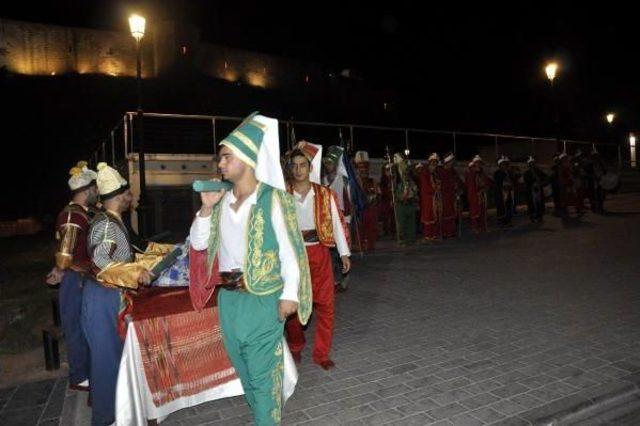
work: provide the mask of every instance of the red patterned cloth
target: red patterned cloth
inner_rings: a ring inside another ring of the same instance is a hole
[[[194,312],[188,289],[149,288],[141,291],[134,299],[132,315],[134,328],[138,338],[146,379],[155,405],[160,406],[181,397],[190,396],[233,380],[237,377],[223,345],[215,297],[211,298],[202,311]]]
[[[208,262],[208,250],[195,250],[190,246],[189,257],[189,291],[193,308],[197,311],[201,311],[209,302],[212,298],[216,286],[220,283],[218,255],[216,255],[211,266]]]

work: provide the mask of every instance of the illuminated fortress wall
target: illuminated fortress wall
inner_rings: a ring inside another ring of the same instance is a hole
[[[12,73],[31,75],[58,75],[66,73],[99,74],[114,76],[136,76],[136,48],[135,41],[128,32],[109,31],[48,25],[4,19],[0,19],[0,67]],[[188,64],[207,76],[264,88],[278,88],[293,82],[300,83],[321,77],[321,70],[318,66],[307,64],[285,58],[201,42],[197,30],[192,27],[172,22],[153,23],[143,40],[143,76],[148,78],[157,76],[172,69],[179,62]]]

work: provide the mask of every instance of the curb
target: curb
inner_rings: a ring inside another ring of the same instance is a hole
[[[555,426],[563,424],[571,418],[587,410],[595,410],[615,400],[635,395],[640,396],[640,372],[622,378],[621,381],[597,386],[560,399],[545,405],[493,424],[493,426],[520,425],[549,426]]]

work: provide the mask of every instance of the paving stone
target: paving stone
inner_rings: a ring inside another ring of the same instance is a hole
[[[333,414],[339,409],[344,407],[343,405],[335,403],[327,403],[322,405],[317,406],[304,410],[305,414],[309,416],[310,418],[314,419],[328,415]]]
[[[442,371],[437,373],[436,375],[445,381],[459,377],[463,376],[466,374],[468,374],[468,370],[462,367],[451,368],[453,369],[444,370]]]
[[[314,419],[306,422],[300,423],[299,424],[299,425],[310,426],[342,426],[343,424],[329,415],[320,418]]]
[[[44,409],[44,405],[40,406],[32,406],[25,408],[10,410],[4,409],[0,414],[0,424],[4,425],[19,426],[31,426],[37,424],[41,414]]]
[[[590,400],[595,404],[599,403],[605,400],[614,398],[627,393],[631,392],[636,389],[635,385],[633,383],[625,382],[614,382],[593,387],[583,391],[579,392],[580,396]]]
[[[520,414],[519,416],[535,424],[540,424],[549,422],[555,419],[560,419],[565,416],[585,408],[592,404],[588,399],[577,396],[569,396],[526,412]]]
[[[450,419],[453,424],[457,426],[481,426],[486,423],[474,417],[467,413],[463,413],[455,416]]]
[[[517,383],[513,383],[506,385],[496,389],[495,389],[490,392],[501,398],[509,398],[518,394],[525,393],[530,389],[525,386],[521,384]]]
[[[512,401],[523,407],[527,410],[535,408],[545,404],[543,400],[537,398],[529,394],[522,394],[520,395],[516,395],[509,400]]]
[[[423,398],[405,405],[401,405],[395,408],[406,415],[425,412],[434,409],[442,407],[434,401],[429,398]]]
[[[554,377],[558,379],[565,379],[570,377],[574,377],[582,374],[585,372],[581,369],[576,367],[570,366],[564,366],[550,371],[549,370],[548,375]]]
[[[392,396],[403,394],[410,392],[413,389],[403,383],[399,385],[393,386],[386,388],[380,389],[374,393],[381,398],[386,398]]]
[[[559,379],[549,376],[545,374],[535,375],[537,376],[528,377],[518,381],[518,383],[522,384],[527,387],[531,389],[539,388],[544,386],[558,381]]]
[[[522,412],[527,410],[527,407],[523,406],[512,400],[502,400],[492,404],[489,407],[507,416],[511,416]]]
[[[375,409],[369,405],[362,405],[355,407],[346,409],[335,412],[332,417],[340,422],[341,425],[349,421],[363,418],[374,413],[375,413]]]
[[[451,380],[443,382],[440,382],[432,386],[436,389],[443,392],[461,388],[472,384],[470,380],[461,377]]]
[[[10,387],[2,388],[0,390],[0,400],[8,400],[13,394],[17,388],[18,387],[12,386],[14,387]]]
[[[301,423],[312,419],[305,413],[301,410],[298,411],[292,412],[285,411],[285,412],[283,417],[286,418],[286,423],[288,424],[292,424]]]
[[[395,408],[399,406],[410,404],[412,402],[405,396],[401,395],[397,395],[387,398],[378,400],[370,403],[371,406],[378,411],[383,411],[389,409]]]
[[[491,408],[487,407],[482,407],[484,408],[477,409],[470,412],[472,416],[479,419],[486,423],[490,423],[498,421],[504,419],[505,417],[504,415]]]
[[[457,403],[453,403],[448,405],[430,410],[426,412],[429,416],[436,420],[452,417],[456,415],[466,411],[466,409],[461,405]]]
[[[490,426],[530,426],[531,424],[530,422],[526,420],[516,416],[513,416],[490,424]]]
[[[612,365],[607,365],[594,370],[595,373],[597,373],[613,378],[621,378],[629,374],[629,372],[622,369],[617,368]]]
[[[402,413],[396,410],[385,410],[387,411],[376,412],[378,413],[362,418],[361,421],[366,425],[380,425],[385,424],[402,419],[404,416]]]
[[[6,410],[15,410],[23,408],[34,407],[46,404],[48,402],[50,394],[55,384],[55,380],[46,380],[22,385],[18,387],[12,397],[6,404],[4,408]]]
[[[464,406],[468,409],[471,410],[486,406],[501,399],[497,396],[490,393],[485,393],[483,394],[479,394],[469,398],[460,400],[460,404]]]
[[[54,418],[38,422],[38,426],[59,426],[61,421],[62,420],[58,417],[59,418]]]
[[[426,414],[422,413],[420,413],[407,417],[405,417],[400,420],[393,422],[389,423],[389,425],[398,426],[423,426],[431,423],[433,419]]]
[[[489,392],[496,389],[497,389],[503,386],[501,384],[492,380],[487,380],[472,385],[463,387],[462,389],[472,394],[477,394]]]
[[[389,373],[393,375],[402,374],[419,368],[419,366],[413,363],[406,363],[408,364],[404,364],[392,367],[393,368],[388,369]]]
[[[458,389],[458,390],[449,391],[434,395],[430,397],[430,399],[443,406],[456,402],[471,396],[471,394],[462,390]]]

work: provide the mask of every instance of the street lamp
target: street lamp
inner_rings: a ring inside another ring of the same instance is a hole
[[[611,125],[613,122],[615,118],[615,114],[613,113],[608,113],[606,116],[606,121]]]
[[[142,104],[142,87],[141,64],[141,45],[145,32],[145,27],[146,21],[144,17],[134,14],[129,17],[130,30],[133,37],[136,41],[137,59],[137,75],[136,73],[138,106],[137,107],[139,154],[139,172],[140,194],[137,207],[138,231],[142,236],[146,235],[146,213],[147,203],[146,180],[144,141],[143,113]]]
[[[129,17],[129,21],[130,29],[132,35],[139,43],[144,36],[146,21],[144,17],[134,14]]]
[[[610,143],[614,143],[615,140],[613,132],[613,123],[616,117],[615,113],[610,112],[606,114],[605,118],[608,124],[609,124],[608,128]]]
[[[550,82],[551,90],[551,103],[552,101],[554,135],[556,139],[556,144],[558,144],[558,137],[559,123],[558,110],[555,91],[554,88],[554,80],[556,76],[558,69],[558,64],[555,62],[549,62],[545,67],[545,71],[546,75]]]
[[[636,167],[637,163],[636,154],[636,138],[634,134],[630,132],[629,139],[630,153],[630,157],[631,167]]]
[[[558,68],[558,64],[556,62],[552,62],[547,64],[545,68],[545,72],[552,85],[553,85],[554,79],[555,79]]]

